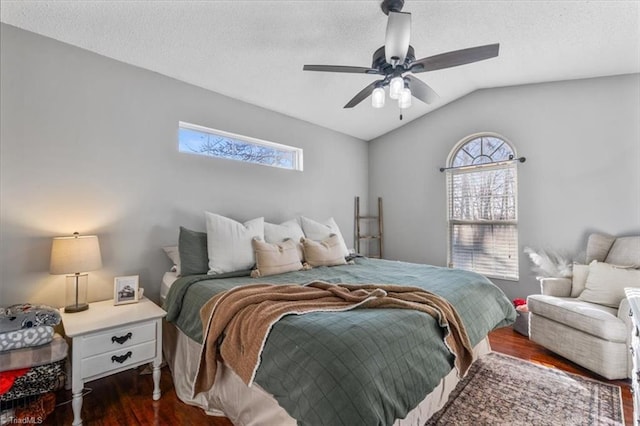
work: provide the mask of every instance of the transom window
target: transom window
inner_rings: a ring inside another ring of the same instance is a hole
[[[257,164],[265,165],[293,170],[303,171],[303,153],[302,149],[218,130],[179,121],[179,151],[182,152],[235,160]]]
[[[474,271],[490,277],[512,280],[518,280],[517,183],[516,155],[513,147],[502,137],[492,134],[471,135],[458,143],[449,156],[447,175],[448,219],[449,238],[448,257],[448,266]]]

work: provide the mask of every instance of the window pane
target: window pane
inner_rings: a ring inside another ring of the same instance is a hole
[[[518,262],[517,225],[451,224],[451,250],[450,261],[453,267],[474,271],[487,276],[518,280]]]
[[[452,173],[450,177],[449,202],[450,211],[449,215],[450,219],[465,220],[516,220],[516,204],[515,167],[502,168],[461,173]]]
[[[484,164],[494,162],[508,160],[515,157],[513,150],[505,141],[496,137],[483,136],[471,140],[459,147],[453,158],[450,166],[454,167],[458,167],[470,165]]]
[[[295,170],[302,170],[302,153],[301,149],[232,134],[185,123],[180,123],[179,130],[179,151],[235,160]]]

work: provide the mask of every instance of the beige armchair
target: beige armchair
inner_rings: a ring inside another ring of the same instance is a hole
[[[620,379],[630,377],[631,363],[629,352],[630,333],[632,328],[628,303],[624,296],[622,285],[612,283],[611,294],[601,294],[605,300],[597,303],[583,300],[586,282],[590,270],[594,275],[594,265],[574,265],[573,278],[540,278],[542,294],[528,296],[529,320],[529,336],[531,340],[588,369],[608,379]],[[640,236],[617,238],[594,234],[589,237],[587,252],[587,264],[594,260],[608,264],[599,266],[623,265],[635,268],[640,267]],[[636,277],[640,277],[640,272],[629,270],[623,270],[625,285],[640,287],[640,279],[636,284]]]

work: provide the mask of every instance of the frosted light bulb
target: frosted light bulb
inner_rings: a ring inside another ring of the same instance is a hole
[[[372,95],[372,107],[376,108],[380,108],[384,107],[385,101],[385,91],[382,87],[378,87],[373,90]]]
[[[405,109],[410,107],[411,105],[412,96],[411,92],[409,88],[404,88],[401,92],[400,96],[398,100],[398,104],[401,109]]]
[[[404,87],[404,81],[402,77],[398,76],[391,79],[389,86],[389,97],[392,99],[399,99],[401,93]]]

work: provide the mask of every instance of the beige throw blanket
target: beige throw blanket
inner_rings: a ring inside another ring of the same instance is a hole
[[[414,309],[428,314],[437,319],[440,326],[445,329],[445,343],[455,357],[455,366],[462,377],[472,362],[472,348],[464,326],[455,309],[448,301],[437,295],[416,287],[372,284],[353,285],[328,283],[317,281],[304,286],[260,284],[237,287],[214,296],[201,309],[200,314],[203,325],[203,343],[196,377],[193,388],[193,395],[210,389],[214,385],[218,358],[222,359],[247,385],[251,386],[260,362],[260,356],[271,327],[284,315],[326,311],[344,311],[356,308],[387,308]]]

